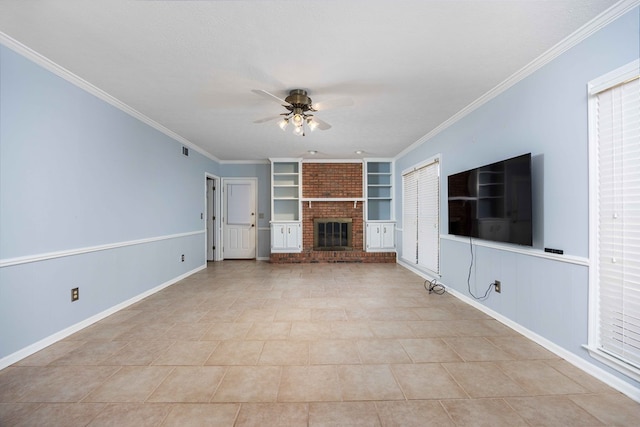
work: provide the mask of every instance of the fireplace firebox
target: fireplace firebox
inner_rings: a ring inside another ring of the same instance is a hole
[[[352,218],[314,218],[314,250],[323,251],[352,250]]]

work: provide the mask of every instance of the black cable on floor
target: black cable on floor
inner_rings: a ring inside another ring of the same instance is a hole
[[[444,285],[440,284],[438,284],[436,278],[431,281],[425,280],[424,284],[425,290],[427,290],[429,294],[434,293],[438,295],[443,295],[446,291]],[[426,285],[429,284],[428,286]]]

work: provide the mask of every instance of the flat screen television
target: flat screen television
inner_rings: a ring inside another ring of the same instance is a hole
[[[448,176],[448,212],[449,234],[523,245],[532,246],[532,222],[531,153],[501,161]]]

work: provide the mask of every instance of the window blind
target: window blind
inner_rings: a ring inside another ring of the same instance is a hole
[[[436,160],[403,174],[403,220],[402,257],[408,262],[418,265],[439,274],[439,214],[440,202],[439,162]]]
[[[598,172],[597,176],[598,218],[598,289],[597,344],[602,351],[635,367],[640,369],[640,81],[636,79],[596,94],[596,123]]]
[[[414,170],[410,173],[403,175],[403,222],[402,245],[402,257],[408,262],[415,264],[418,262],[417,253],[418,231],[417,225],[418,219],[418,175]]]
[[[439,189],[439,162],[434,162],[418,170],[418,264],[434,272],[439,273],[439,202],[440,198]]]

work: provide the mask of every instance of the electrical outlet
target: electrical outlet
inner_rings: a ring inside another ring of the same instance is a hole
[[[501,282],[499,280],[495,280],[494,283],[494,285],[496,293],[501,293]]]
[[[79,288],[77,287],[71,289],[71,302],[73,302],[79,300]]]
[[[183,253],[181,256],[181,262],[184,262],[185,260],[185,256]]]

